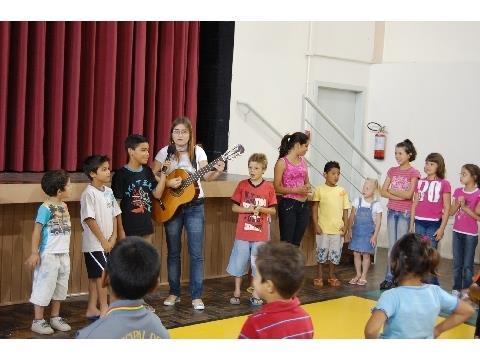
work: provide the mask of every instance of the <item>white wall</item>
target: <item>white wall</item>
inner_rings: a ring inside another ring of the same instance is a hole
[[[312,97],[314,87],[319,82],[327,82],[368,88],[369,76],[369,64],[364,62],[373,57],[374,22],[337,23],[333,22],[318,23],[300,22],[236,22],[232,76],[231,111],[229,135],[229,146],[241,143],[247,148],[245,155],[229,164],[229,173],[247,174],[247,158],[254,152],[263,152],[267,154],[269,165],[266,176],[273,177],[273,167],[278,155],[279,140],[268,135],[269,131],[265,129],[256,117],[249,115],[246,120],[237,104],[238,100],[248,102],[282,134],[302,130],[302,95],[306,93]],[[311,29],[311,55],[308,79],[307,75],[310,27]],[[354,61],[336,59],[330,57],[350,58]],[[355,37],[355,43],[350,42],[349,35]]]

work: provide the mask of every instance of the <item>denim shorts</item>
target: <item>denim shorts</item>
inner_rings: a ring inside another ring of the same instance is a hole
[[[258,247],[263,245],[266,241],[249,241],[235,239],[229,262],[226,271],[231,275],[236,277],[240,277],[248,273],[248,267],[250,263],[252,270],[252,275],[255,276],[256,270],[255,261]]]

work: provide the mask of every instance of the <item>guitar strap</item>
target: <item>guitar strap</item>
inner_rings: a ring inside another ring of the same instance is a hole
[[[196,150],[197,146],[196,144],[194,147],[194,152],[193,156],[192,165],[194,167],[195,171],[199,170],[197,168],[196,153]]]

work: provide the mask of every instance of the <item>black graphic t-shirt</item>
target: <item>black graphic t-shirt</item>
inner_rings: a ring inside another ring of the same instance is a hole
[[[123,167],[114,173],[112,180],[112,188],[115,198],[121,200],[120,204],[122,220],[124,229],[127,236],[135,235],[140,236],[148,235],[153,233],[153,227],[151,218],[152,206],[152,191],[157,187],[157,182],[151,168],[144,165],[140,171],[133,171],[125,167]]]

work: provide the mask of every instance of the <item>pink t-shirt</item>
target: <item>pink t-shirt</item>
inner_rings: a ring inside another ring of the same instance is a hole
[[[425,178],[418,181],[417,188],[415,192],[418,193],[418,203],[415,210],[415,219],[422,220],[437,221],[441,219],[443,214],[443,208],[444,204],[443,197],[444,193],[451,193],[451,187],[449,182],[445,179],[431,180]]]
[[[283,157],[285,164],[285,169],[283,173],[282,180],[282,187],[292,188],[299,187],[304,185],[307,177],[308,172],[305,160],[302,156],[300,163],[296,165],[290,162],[287,157]],[[287,194],[283,195],[284,198],[301,199],[305,199],[307,196],[300,194]]]
[[[478,236],[478,225],[476,220],[459,208],[455,216],[453,230],[457,232],[469,235]],[[471,210],[475,212],[476,207],[480,200],[480,189],[477,189],[472,192],[467,192],[462,188],[457,188],[453,194],[453,198],[457,199],[461,196],[463,196],[466,204]]]
[[[398,166],[399,167],[392,167],[388,170],[387,175],[391,180],[390,184],[389,189],[395,190],[406,191],[409,189],[412,179],[420,179],[420,174],[418,170],[412,167],[406,169],[402,169]],[[411,212],[412,199],[406,200],[395,200],[389,199],[387,204],[387,208],[392,210],[404,212]]]

